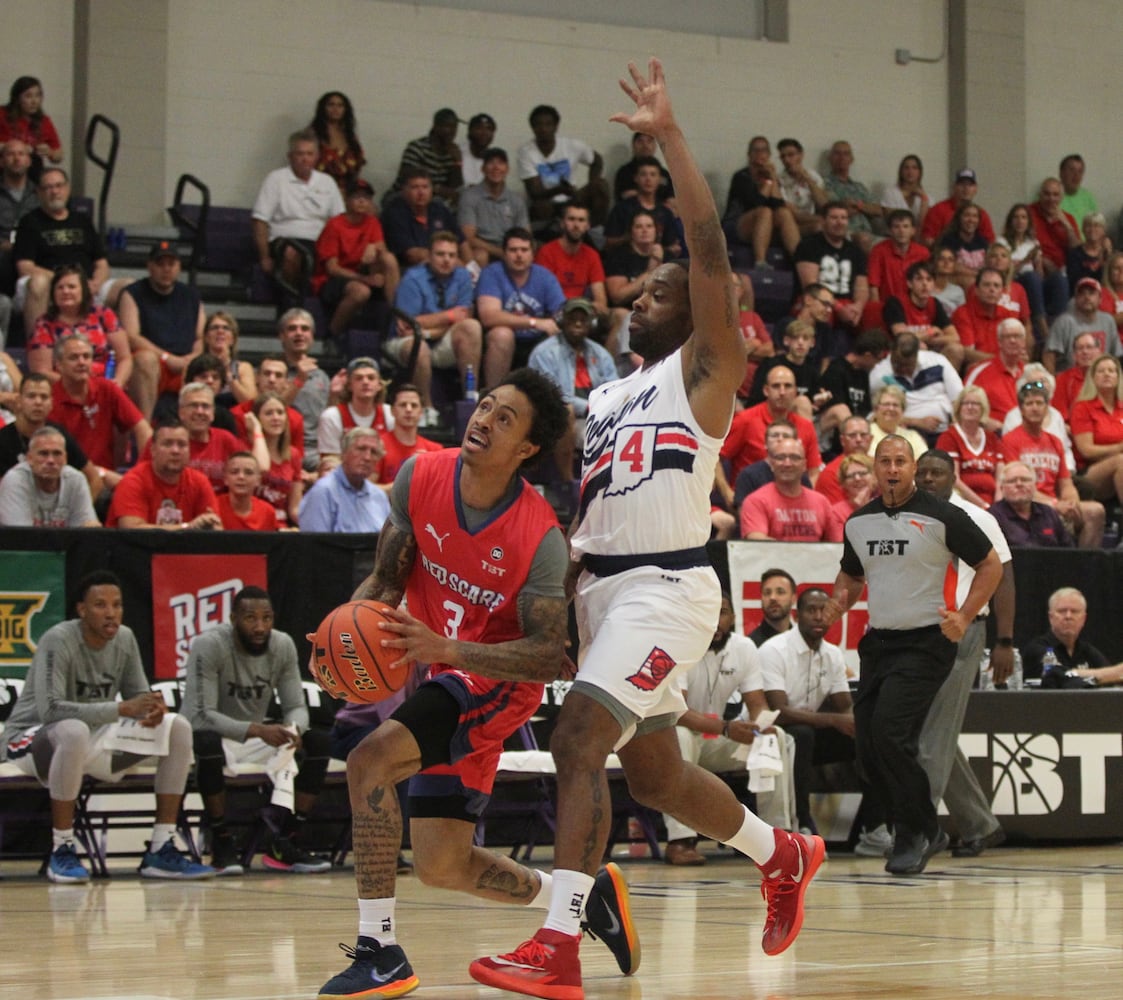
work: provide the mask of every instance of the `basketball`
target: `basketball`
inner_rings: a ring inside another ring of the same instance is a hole
[[[392,670],[389,666],[403,655],[400,650],[384,649],[380,644],[382,639],[393,635],[380,629],[379,623],[388,619],[389,606],[377,601],[352,601],[335,608],[322,621],[315,634],[313,646],[312,667],[313,678],[330,697],[358,703],[377,703],[397,692],[405,683],[410,673],[411,663]]]

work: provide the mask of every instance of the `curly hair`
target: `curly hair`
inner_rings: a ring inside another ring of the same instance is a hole
[[[549,453],[568,430],[569,424],[569,412],[560,390],[552,380],[535,370],[528,368],[520,368],[511,372],[495,386],[490,387],[488,391],[493,391],[503,385],[511,385],[527,397],[533,407],[534,415],[528,437],[531,443],[539,447],[542,453]]]

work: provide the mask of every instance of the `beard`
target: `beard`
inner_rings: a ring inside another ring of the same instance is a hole
[[[725,633],[716,635],[711,641],[709,648],[712,651],[719,652],[725,648],[733,632],[727,632]]]
[[[240,645],[249,655],[256,656],[262,655],[267,651],[269,644],[270,633],[267,633],[265,639],[260,642],[255,641],[252,635],[247,633],[236,627],[235,631]]]

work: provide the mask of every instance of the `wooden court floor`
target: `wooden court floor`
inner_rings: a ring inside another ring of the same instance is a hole
[[[589,939],[582,947],[586,996],[591,1000],[831,1000],[911,997],[938,1000],[978,997],[1053,1000],[1059,997],[1101,998],[1123,996],[1123,849],[1118,845],[1065,848],[1000,848],[970,862],[941,855],[920,878],[894,879],[875,860],[836,855],[825,864],[809,892],[805,928],[793,948],[769,959],[758,949],[763,910],[754,868],[725,854],[714,854],[704,869],[675,869],[647,860],[624,860],[644,953],[638,975],[624,980],[604,947]],[[336,942],[353,942],[356,922],[353,881],[349,870],[314,876],[283,876],[254,872],[240,878],[184,885],[140,880],[127,872],[88,886],[52,886],[32,875],[33,865],[4,863],[0,885],[1,997],[25,1000],[154,1000],[158,998],[273,1000],[315,997],[319,986],[347,963]],[[425,887],[409,876],[399,881],[400,940],[422,982],[414,997],[478,999],[508,996],[476,985],[466,974],[469,961],[481,954],[510,950],[537,927],[541,912],[491,905]]]

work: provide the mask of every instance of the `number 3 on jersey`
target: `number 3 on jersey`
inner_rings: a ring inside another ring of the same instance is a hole
[[[444,630],[446,637],[453,639],[457,639],[460,624],[463,620],[465,612],[463,606],[451,601],[445,601],[442,605],[443,609],[449,612],[449,616],[445,623]]]
[[[627,492],[651,477],[653,468],[653,457],[658,425],[632,426],[622,429],[616,439],[612,462],[611,483],[605,495],[610,495]]]

